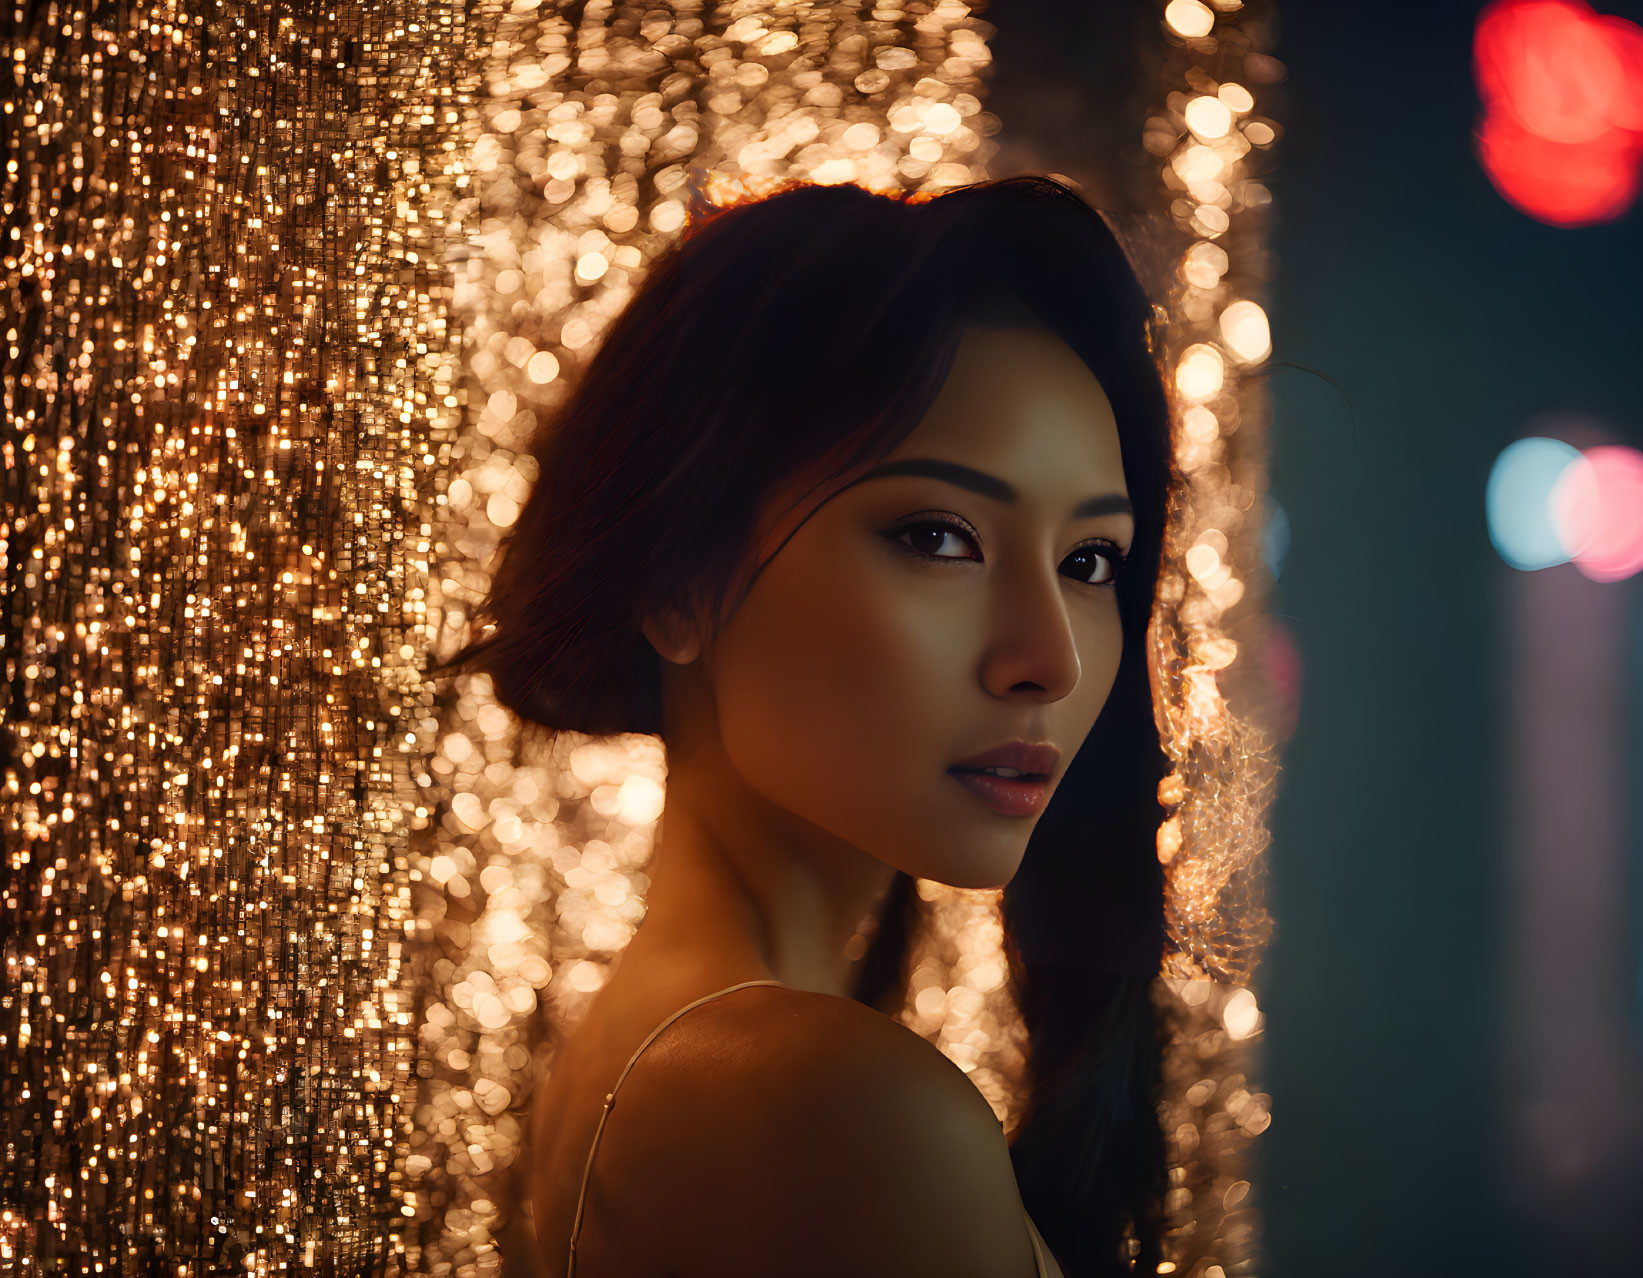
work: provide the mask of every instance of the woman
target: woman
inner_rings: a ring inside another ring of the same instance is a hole
[[[1155,786],[1166,770],[1153,723],[1144,638],[1156,580],[1170,470],[1166,402],[1147,336],[1149,306],[1103,219],[1056,180],[1021,177],[903,201],[848,186],[800,186],[713,214],[656,263],[537,449],[541,478],[510,537],[485,610],[492,627],[454,663],[488,671],[502,701],[554,730],[660,733],[670,769],[644,921],[535,1099],[530,1160],[536,1234],[550,1273],[604,1275],[1094,1275],[1155,1269],[1164,1171],[1154,1107],[1158,1047],[1148,991],[1162,948]],[[896,1021],[916,878],[1005,890],[1008,954],[1028,1034],[1034,1089],[1013,1145],[978,1090],[939,1050]]]

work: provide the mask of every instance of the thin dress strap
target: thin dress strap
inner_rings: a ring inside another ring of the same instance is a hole
[[[1048,1270],[1045,1258],[1041,1237],[1037,1228],[1030,1215],[1025,1213],[1034,1256],[1036,1278],[1048,1278]]]
[[[576,1247],[584,1215],[585,1196],[594,1161],[607,1120],[610,1115],[617,1091],[640,1056],[657,1037],[675,1021],[696,1007],[740,989],[758,985],[781,985],[781,981],[770,979],[757,979],[738,983],[700,997],[678,1009],[661,1022],[646,1038],[634,1052],[620,1073],[611,1091],[607,1094],[586,1162],[570,1239],[566,1278],[575,1278],[576,1266]]]

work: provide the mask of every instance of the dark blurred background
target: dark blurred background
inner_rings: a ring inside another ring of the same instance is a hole
[[[1643,1273],[1636,1219],[1643,1197],[1643,576],[1594,582],[1569,563],[1532,572],[1510,567],[1490,539],[1484,492],[1501,450],[1524,436],[1643,447],[1642,212],[1582,228],[1545,225],[1508,204],[1483,171],[1472,142],[1481,107],[1471,59],[1477,3],[1385,8],[1295,0],[1276,6],[1273,53],[1288,71],[1260,106],[1284,126],[1269,172],[1274,273],[1266,298],[1274,339],[1271,493],[1291,534],[1271,605],[1298,651],[1304,687],[1273,816],[1267,899],[1278,925],[1256,989],[1267,1016],[1259,1086],[1273,1095],[1273,1125],[1255,1143],[1267,1278],[1368,1275]],[[1004,121],[995,176],[1034,169],[1083,175],[1098,197],[1120,202],[1157,168],[1139,146],[1141,120],[1160,100],[1161,3],[1019,0],[989,6],[996,62],[986,105]],[[1597,7],[1643,25],[1643,2]]]

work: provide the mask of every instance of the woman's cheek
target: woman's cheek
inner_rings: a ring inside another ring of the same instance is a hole
[[[755,593],[719,653],[716,686],[721,732],[727,754],[750,781],[807,780],[811,785],[849,758],[850,717],[864,702],[862,651],[836,592],[820,589],[806,590],[787,573],[778,583],[796,588]],[[777,585],[778,581],[760,582],[761,587]]]
[[[747,780],[779,803],[871,804],[879,788],[895,794],[910,779],[945,766],[940,744],[953,730],[936,716],[955,703],[957,676],[951,668],[955,621],[939,614],[939,601],[864,565],[849,590],[813,575],[807,584],[798,566],[778,581],[786,589],[772,591],[744,616],[733,641],[721,653],[719,713],[726,752]]]

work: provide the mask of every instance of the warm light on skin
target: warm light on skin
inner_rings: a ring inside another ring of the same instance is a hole
[[[795,517],[780,518],[792,494],[772,497],[753,562],[778,547],[703,658],[664,667],[667,709],[682,744],[670,761],[664,826],[646,928],[688,930],[699,947],[720,944],[673,906],[670,861],[700,868],[733,863],[777,975],[786,983],[841,993],[842,971],[782,970],[789,956],[834,956],[892,870],[961,887],[1000,886],[1014,876],[1037,818],[1006,818],[985,807],[945,771],[955,761],[1013,738],[1054,742],[1063,752],[1051,784],[1057,783],[1107,700],[1123,643],[1113,589],[1079,581],[1106,575],[1105,562],[1080,557],[1099,538],[1126,550],[1134,528],[1128,512],[1069,518],[1086,498],[1126,492],[1113,408],[1092,373],[1059,339],[1039,330],[975,330],[966,335],[948,381],[921,424],[885,460],[932,458],[958,463],[1010,483],[1019,495],[1010,506],[942,480],[906,474],[851,481]],[[935,559],[920,558],[891,534],[934,515],[958,516],[976,529],[975,547],[956,534],[911,539]],[[688,637],[673,655],[694,651]]]

